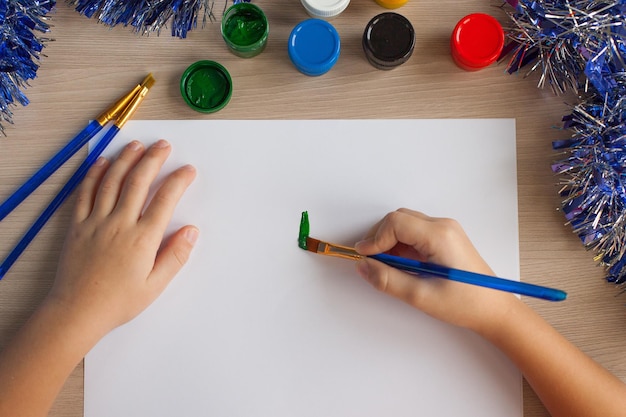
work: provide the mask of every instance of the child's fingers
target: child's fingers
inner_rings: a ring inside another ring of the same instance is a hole
[[[403,213],[426,220],[432,220],[432,218],[418,211],[408,209],[404,208],[401,208],[395,211]],[[385,220],[385,218],[383,218],[370,228],[368,232],[363,236],[362,240],[366,240],[374,237],[381,226]]]
[[[414,210],[406,208],[400,208],[396,211],[400,212],[425,220],[434,220],[434,218],[427,215],[421,212]]]
[[[424,280],[429,278],[421,279],[372,259],[365,258],[357,262],[357,270],[361,276],[367,280],[373,287],[380,291],[390,295],[418,308],[422,308],[424,300],[431,292],[428,283]]]
[[[170,144],[164,140],[159,140],[147,150],[143,156],[127,175],[123,184],[117,204],[116,209],[120,211],[122,216],[136,221],[140,216],[146,201],[150,187],[170,153],[171,149]]]
[[[426,257],[420,253],[416,251],[412,246],[406,245],[402,243],[398,243],[398,244],[388,251],[385,251],[392,255],[407,258],[415,259],[421,261],[427,261]]]
[[[103,157],[99,157],[94,164],[89,170],[77,189],[76,194],[76,202],[74,206],[73,217],[76,222],[82,222],[91,214],[93,207],[96,194],[100,183],[107,170],[109,163],[107,159]]]
[[[433,317],[458,326],[473,328],[478,323],[484,322],[486,316],[493,319],[493,313],[488,311],[497,304],[493,303],[515,298],[512,294],[503,295],[500,291],[457,282],[437,277],[412,275],[369,258],[357,261],[357,270],[362,277],[378,290],[399,299]]]
[[[94,204],[93,212],[95,216],[103,217],[109,215],[117,203],[122,185],[127,174],[132,169],[142,156],[144,151],[143,143],[136,141],[132,141],[124,148],[120,154],[111,164],[109,169],[102,179],[100,185]]]
[[[388,251],[400,243],[413,247],[421,253],[420,248],[433,237],[432,229],[434,223],[426,216],[419,216],[401,211],[395,211],[386,215],[373,232],[372,234],[356,244],[356,249],[361,253],[365,255],[369,255]]]
[[[157,255],[154,266],[149,278],[149,282],[157,294],[160,294],[172,279],[186,263],[197,240],[199,233],[198,229],[193,226],[186,226],[177,231],[174,235],[169,238]]]
[[[167,177],[157,191],[139,221],[139,223],[145,226],[144,228],[148,233],[152,233],[160,240],[173,214],[175,207],[185,191],[194,179],[196,174],[195,168],[189,164],[176,170]]]

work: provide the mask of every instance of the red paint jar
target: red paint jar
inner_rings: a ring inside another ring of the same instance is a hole
[[[486,14],[476,13],[464,17],[457,23],[452,34],[451,41],[451,50],[452,56],[457,65],[464,70],[473,71],[487,67],[496,61],[500,55],[504,44],[504,32],[502,27],[496,19]]]

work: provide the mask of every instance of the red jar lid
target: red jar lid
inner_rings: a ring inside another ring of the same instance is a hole
[[[504,32],[499,22],[494,18],[486,14],[476,13],[464,17],[457,24],[454,29],[451,39],[451,47],[452,55],[456,63],[462,68],[469,70],[476,70],[489,66],[498,59],[504,45]]]

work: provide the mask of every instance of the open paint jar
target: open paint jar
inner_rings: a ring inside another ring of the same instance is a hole
[[[231,98],[232,92],[232,81],[230,75],[226,69],[218,63],[213,61],[204,60],[196,62],[187,68],[181,77],[180,86],[181,94],[186,103],[193,109],[199,112],[206,113],[212,113],[224,108]]]
[[[266,45],[269,33],[269,25],[268,20],[262,10],[256,5],[249,3],[238,3],[231,6],[224,14],[221,25],[222,36],[228,47],[235,55],[246,58],[249,58],[257,55],[263,51]]]

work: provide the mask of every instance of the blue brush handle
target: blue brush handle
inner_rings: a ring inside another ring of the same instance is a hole
[[[28,180],[19,188],[5,201],[0,206],[0,221],[3,219],[61,166],[70,158],[91,138],[103,128],[95,119],[87,125],[78,135],[69,142]]]
[[[379,254],[370,256],[372,258],[398,269],[415,274],[427,274],[451,280],[465,283],[509,292],[543,299],[551,301],[562,301],[566,299],[567,295],[564,291],[532,284],[504,279],[481,274],[441,266],[387,254]]]
[[[57,195],[30,228],[6,258],[0,265],[0,281],[50,218],[83,179],[90,168],[119,131],[119,127],[112,125],[102,138]]]

